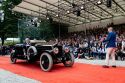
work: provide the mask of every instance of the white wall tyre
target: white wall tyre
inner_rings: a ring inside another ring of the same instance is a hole
[[[51,70],[53,66],[53,62],[52,57],[49,53],[42,53],[40,57],[40,66],[43,71],[47,72]]]
[[[30,46],[27,51],[27,53],[26,57],[28,62],[34,62],[35,61],[35,57],[37,54],[37,50],[34,46]]]
[[[15,64],[17,60],[18,59],[14,57],[14,53],[11,53],[10,58],[10,62],[13,64]]]
[[[74,55],[71,53],[67,53],[66,55],[65,53],[65,57],[63,63],[65,67],[72,67],[74,63]]]

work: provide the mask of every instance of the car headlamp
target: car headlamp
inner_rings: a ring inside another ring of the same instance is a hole
[[[54,53],[57,54],[59,53],[59,50],[56,46],[53,50]]]

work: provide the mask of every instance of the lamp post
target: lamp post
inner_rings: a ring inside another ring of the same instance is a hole
[[[59,40],[60,38],[60,33],[61,35],[60,31],[60,27],[61,19],[59,13],[59,0],[58,1],[58,13],[59,25]]]
[[[21,29],[20,25],[21,27],[20,23],[21,25],[20,21],[21,23],[22,19],[18,19],[18,38],[20,38],[20,43],[23,43],[24,33],[23,34],[23,29]]]
[[[18,35],[19,41],[20,43],[19,32],[19,18],[18,21],[17,25],[18,23],[17,27],[18,25]]]
[[[60,16],[59,18],[59,40],[60,38]]]

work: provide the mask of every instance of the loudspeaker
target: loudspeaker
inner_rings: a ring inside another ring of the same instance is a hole
[[[53,18],[51,16],[49,19],[50,24],[51,23],[53,22]]]
[[[111,7],[112,5],[112,0],[107,0],[107,7]]]
[[[76,6],[76,4],[72,3],[72,7],[75,8]]]
[[[80,16],[81,15],[81,11],[79,10],[77,10],[77,16]]]
[[[31,22],[33,22],[33,19],[31,19]]]
[[[33,22],[32,25],[35,27],[37,27],[37,22]]]

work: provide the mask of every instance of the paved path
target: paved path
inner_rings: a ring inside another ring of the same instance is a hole
[[[105,61],[103,60],[92,60],[80,59],[75,59],[75,62],[88,64],[99,65],[104,65],[105,63]],[[116,61],[116,65],[119,66],[125,67],[125,61]],[[112,65],[112,61],[110,59],[110,65]]]
[[[41,82],[28,78],[21,76],[18,75],[10,72],[8,71],[6,71],[2,69],[0,69],[0,83],[41,83]]]

